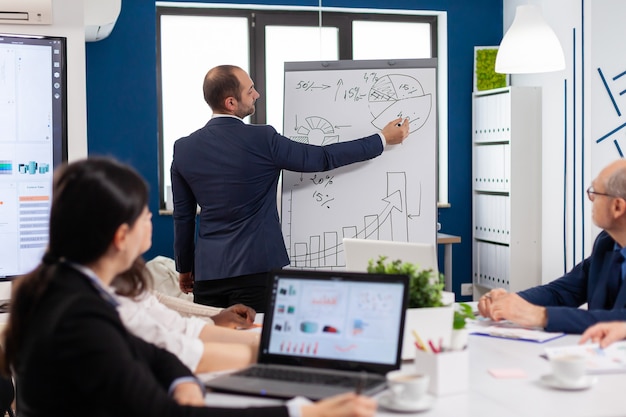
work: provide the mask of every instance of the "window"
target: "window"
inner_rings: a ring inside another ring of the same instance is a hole
[[[336,28],[304,26],[267,26],[265,31],[266,36],[265,49],[266,61],[265,59],[266,90],[273,93],[266,95],[266,123],[276,127],[278,131],[284,131],[283,120],[284,74],[284,62],[327,60],[339,60],[338,44],[339,34]]]
[[[260,6],[256,9],[221,8],[208,4],[197,4],[198,7],[174,7],[176,3],[157,3],[159,107],[160,191],[162,208],[171,209],[169,168],[172,160],[173,142],[203,126],[210,118],[211,112],[202,95],[202,81],[208,69],[223,63],[233,64],[247,70],[261,96],[250,122],[272,124],[279,132],[283,130],[283,78],[285,62],[322,60],[430,58],[439,56],[438,36],[441,21],[445,27],[445,14],[417,14],[413,11],[388,11],[372,10],[370,14],[362,11],[351,13],[349,9],[318,10],[313,8],[289,8],[289,13]],[[439,139],[440,179],[447,178],[447,130],[446,103],[445,77],[440,76],[439,89],[440,135]],[[447,201],[447,184],[439,184],[439,201]],[[445,66],[439,60],[439,74],[447,72]]]

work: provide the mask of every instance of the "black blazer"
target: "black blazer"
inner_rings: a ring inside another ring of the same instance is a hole
[[[300,143],[278,134],[273,127],[266,125],[250,125],[235,117],[215,117],[199,130],[175,142],[171,174],[173,194],[174,245],[176,265],[179,272],[191,272],[193,267],[195,281],[219,279],[266,272],[287,265],[289,261],[279,220],[276,198],[277,183],[282,169],[300,172],[318,172],[373,158],[383,153],[383,145],[379,133],[361,139],[319,146]],[[197,204],[202,208],[199,217],[197,242],[195,241]]]
[[[60,265],[37,307],[30,321],[20,348],[16,372],[17,409],[21,417],[58,417],[187,416],[287,416],[286,406],[261,408],[237,409],[185,407],[177,404],[167,393],[173,379],[193,375],[175,356],[130,334],[121,322],[114,306],[105,301],[85,276],[67,265]]]
[[[562,277],[546,284],[517,293],[523,298],[533,304],[545,306],[547,313],[547,320],[546,331],[573,333],[582,333],[590,326],[601,321],[626,321],[626,285],[622,285],[611,308],[606,308],[607,298],[607,283],[609,279],[608,273],[616,242],[603,230],[596,238],[591,255],[578,264],[569,272]],[[588,309],[577,308],[584,303],[588,303]]]

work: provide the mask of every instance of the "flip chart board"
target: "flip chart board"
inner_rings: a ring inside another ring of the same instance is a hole
[[[356,139],[378,132],[389,122],[398,117],[408,117],[410,121],[410,136],[400,145],[390,146],[377,158],[321,173],[283,172],[281,203],[282,230],[292,267],[312,269],[340,269],[346,267],[341,238],[346,237],[436,244],[436,144],[437,132],[436,77],[436,59],[305,62],[285,63],[284,135],[299,142],[322,145]]]

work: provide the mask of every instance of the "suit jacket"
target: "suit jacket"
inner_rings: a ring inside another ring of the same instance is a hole
[[[22,329],[23,339],[20,347],[16,373],[18,414],[22,417],[58,417],[187,416],[207,416],[274,415],[287,416],[286,407],[251,408],[246,410],[190,407],[179,406],[168,394],[168,389],[175,378],[192,376],[191,372],[173,355],[128,333],[121,322],[113,305],[105,301],[84,275],[68,266],[60,265],[37,307],[26,329]]]
[[[299,143],[277,133],[273,127],[266,125],[249,125],[235,117],[215,117],[199,130],[175,142],[171,174],[174,212],[175,256],[177,271],[182,272],[194,271],[196,281],[225,278],[264,272],[287,265],[289,261],[281,230],[276,201],[277,183],[282,169],[304,172],[318,172],[373,158],[383,152],[382,138],[377,134],[362,139],[323,146],[317,146]],[[197,241],[194,246],[196,210],[198,204],[200,209]]]
[[[533,304],[546,306],[547,314],[547,331],[560,331],[568,333],[582,333],[588,327],[600,321],[626,320],[626,285],[622,285],[611,309],[606,310],[608,274],[616,242],[604,231],[597,236],[591,255],[576,266],[564,276],[548,284],[532,288],[518,293],[523,298]],[[584,310],[577,307],[588,302],[588,309]]]

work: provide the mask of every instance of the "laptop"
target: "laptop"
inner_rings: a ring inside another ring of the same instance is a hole
[[[419,265],[421,269],[433,269],[437,274],[438,270],[438,265],[436,249],[434,244],[430,244],[413,242],[400,242],[369,239],[349,238],[343,238],[343,242],[345,254],[346,269],[354,271],[366,271],[370,260],[377,261],[380,256],[386,256],[388,261],[392,261],[398,259],[404,262],[409,262]]]
[[[241,371],[216,377],[205,382],[206,387],[215,391],[281,398],[303,396],[313,400],[355,390],[365,395],[372,395],[386,388],[385,373],[400,368],[404,322],[408,291],[408,277],[404,275],[388,275],[341,271],[320,271],[284,269],[271,272],[267,307],[262,328],[257,363]]]

